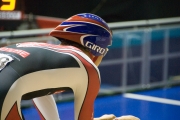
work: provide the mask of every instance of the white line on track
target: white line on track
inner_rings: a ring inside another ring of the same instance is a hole
[[[180,106],[180,101],[176,100],[169,99],[156,97],[149,96],[136,94],[129,93],[126,93],[122,95],[126,98],[129,98],[134,99],[143,100],[147,101],[160,103],[173,105]]]

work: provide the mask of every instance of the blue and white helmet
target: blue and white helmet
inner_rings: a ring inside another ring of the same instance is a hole
[[[73,16],[64,21],[48,34],[57,38],[61,38],[76,42],[82,45],[87,48],[89,48],[91,53],[95,56],[98,56],[106,54],[108,49],[106,48],[112,44],[112,33],[106,22],[103,19],[96,15],[88,13],[82,13]]]

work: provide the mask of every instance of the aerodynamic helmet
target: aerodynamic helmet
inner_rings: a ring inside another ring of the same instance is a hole
[[[89,48],[90,52],[95,56],[98,56],[106,54],[108,50],[107,47],[111,45],[112,43],[112,33],[106,22],[103,19],[96,15],[89,13],[82,13],[73,16],[64,21],[54,29],[48,34],[57,38],[61,38],[76,42],[87,48]]]

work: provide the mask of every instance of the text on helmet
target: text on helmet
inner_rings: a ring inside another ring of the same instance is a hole
[[[106,49],[103,48],[91,42],[87,41],[85,45],[87,47],[93,50],[94,50],[99,53],[103,55],[104,53],[105,55]]]

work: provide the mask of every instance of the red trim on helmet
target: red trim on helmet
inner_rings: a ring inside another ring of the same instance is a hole
[[[66,31],[56,30],[58,31],[54,30],[52,31],[51,31],[49,35],[54,36],[56,37],[65,39],[73,41],[77,43],[81,44],[80,41],[80,39],[82,35],[86,35],[87,34],[79,33],[74,33]]]
[[[103,24],[100,22],[87,18],[82,17],[77,15],[73,16],[66,20],[64,21],[80,21],[93,23],[98,24],[104,27],[109,31],[111,32],[108,27]]]

